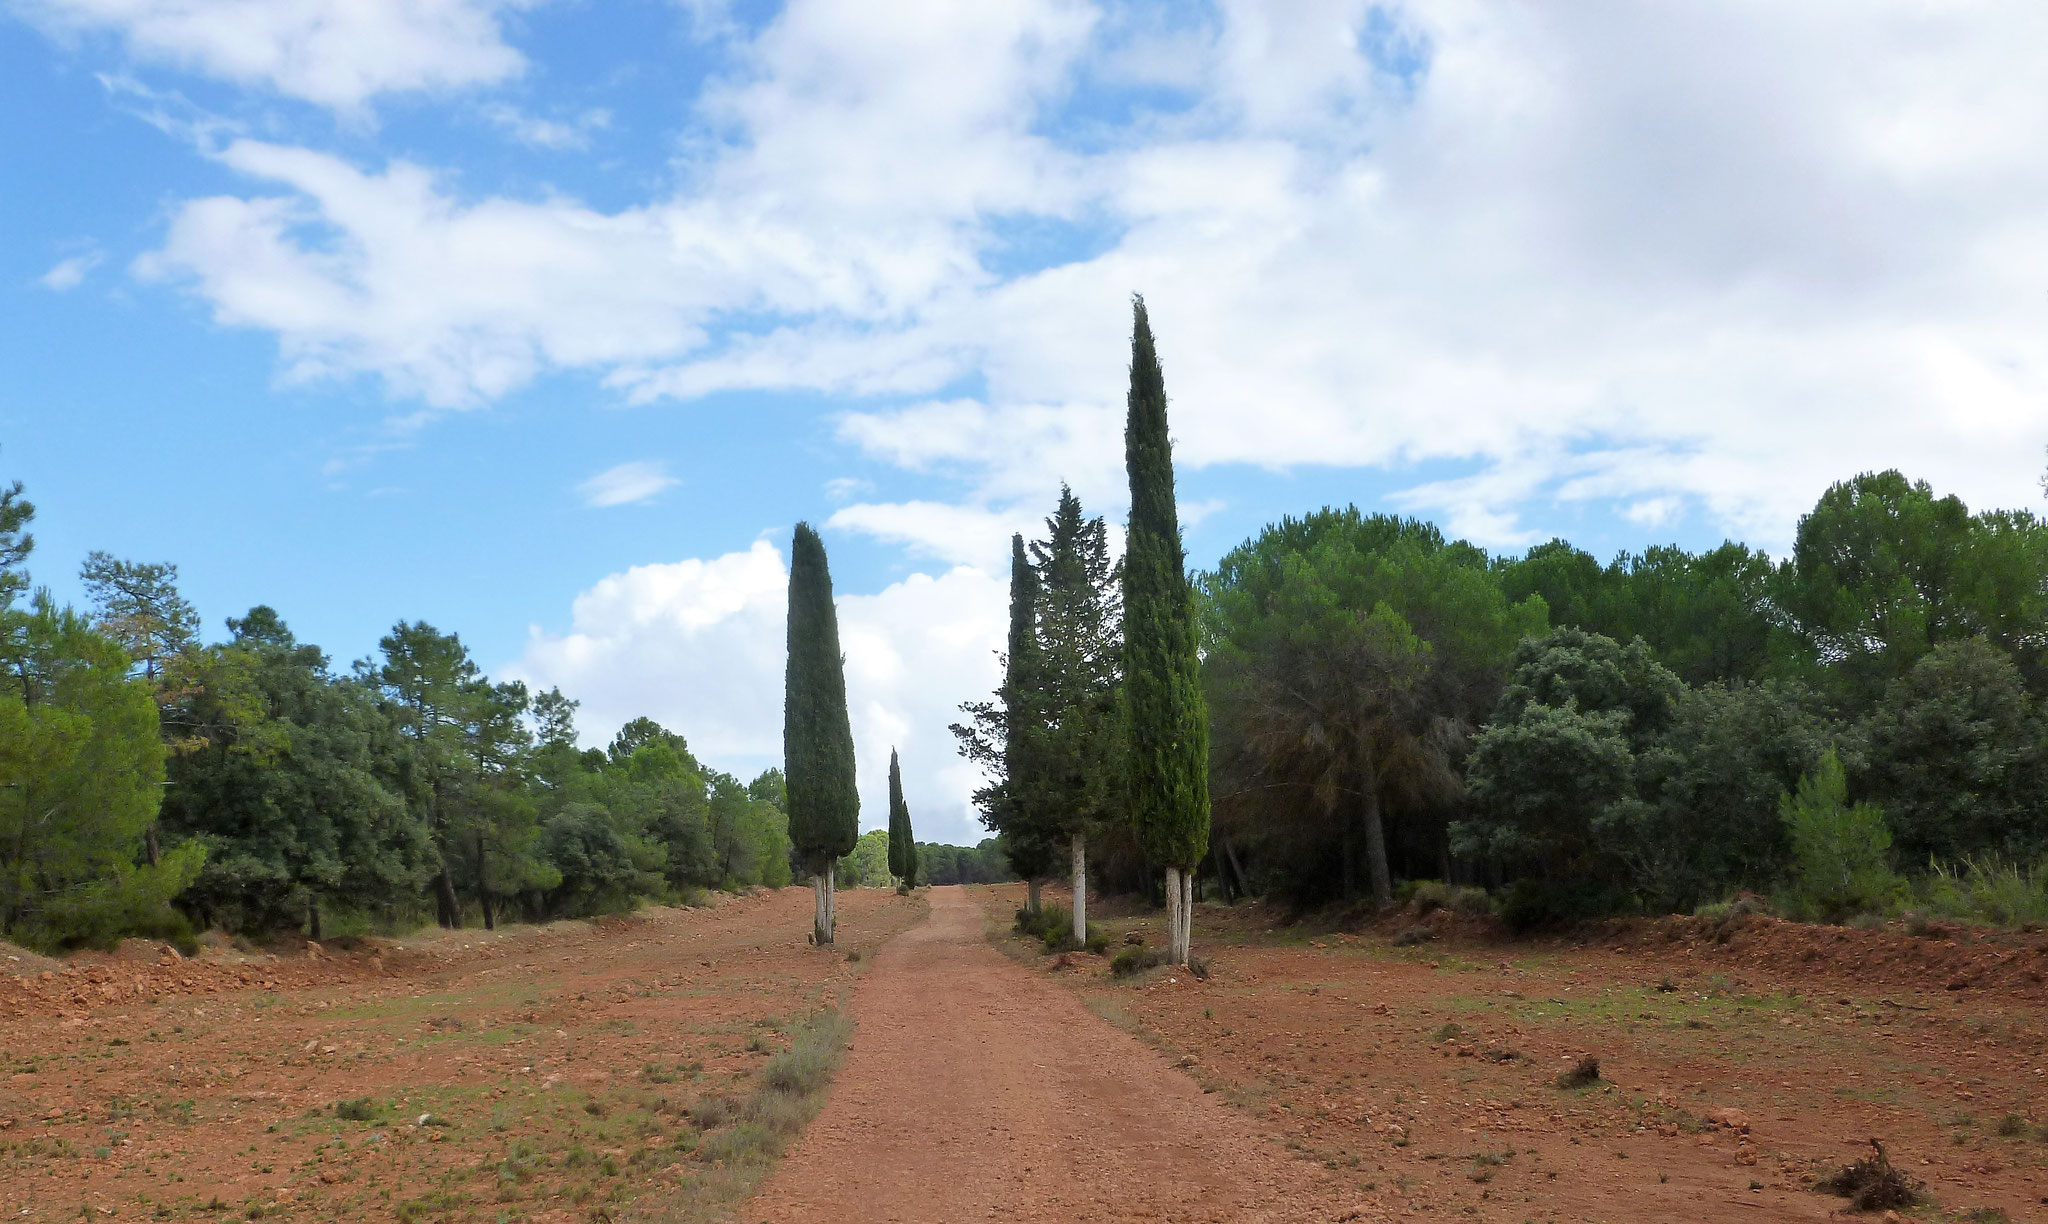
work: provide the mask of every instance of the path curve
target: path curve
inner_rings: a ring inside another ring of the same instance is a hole
[[[959,887],[932,889],[932,918],[886,944],[855,990],[856,1036],[824,1110],[740,1218],[746,1221],[899,1224],[927,1221],[1300,1221],[1377,1219],[1379,1208],[1345,1200],[1318,1166],[1287,1156],[1261,1125],[1209,1095],[1152,1049],[1089,1012],[1075,993],[1005,958],[984,940],[981,910]]]

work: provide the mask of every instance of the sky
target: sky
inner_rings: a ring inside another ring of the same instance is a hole
[[[459,632],[487,672],[574,696],[588,743],[644,713],[683,733],[704,760],[747,776],[779,758],[785,563],[794,523],[817,523],[832,555],[867,827],[882,827],[888,749],[898,747],[920,837],[966,843],[981,837],[947,723],[997,682],[1011,532],[1036,528],[1065,482],[1116,525],[1127,511],[1120,444],[1132,294],[1146,297],[1167,381],[1189,560],[1203,567],[1277,517],[1333,504],[1423,517],[1499,553],[1562,535],[1601,557],[1661,543],[1787,548],[1800,515],[1832,481],[1894,466],[1977,508],[2040,506],[2048,383],[2048,8],[2034,0],[1829,0],[1181,3],[629,0],[0,0],[0,480],[22,479],[38,509],[33,575],[70,600],[86,552],[173,563],[210,629],[262,602],[346,666],[401,618]]]

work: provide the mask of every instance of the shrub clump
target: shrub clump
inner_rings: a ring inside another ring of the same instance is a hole
[[[1574,1090],[1586,1087],[1601,1081],[1600,1065],[1598,1059],[1590,1056],[1584,1056],[1571,1068],[1561,1073],[1555,1082],[1560,1089]]]
[[[1113,975],[1120,978],[1131,976],[1166,963],[1163,954],[1155,949],[1140,946],[1123,948],[1111,961],[1111,970]]]
[[[377,1106],[369,1096],[337,1102],[334,1106],[334,1112],[337,1118],[348,1121],[368,1122],[376,1118]]]
[[[1890,1210],[1917,1205],[1921,1200],[1921,1193],[1911,1179],[1892,1165],[1880,1142],[1872,1138],[1873,1155],[1860,1159],[1817,1183],[1815,1189],[1850,1199],[1852,1207],[1859,1211]]]

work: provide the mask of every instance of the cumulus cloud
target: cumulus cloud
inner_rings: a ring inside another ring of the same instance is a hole
[[[665,464],[657,461],[634,461],[615,466],[581,483],[577,488],[588,506],[602,508],[644,502],[680,482],[668,473]]]
[[[2020,0],[1953,5],[1839,0],[1805,5],[1499,7],[1465,0],[1219,5],[1211,19],[1153,25],[1065,0],[938,6],[921,20],[845,0],[796,0],[753,36],[724,35],[731,71],[704,92],[691,131],[718,135],[679,193],[609,213],[566,198],[462,201],[429,170],[399,161],[368,170],[321,153],[243,140],[218,156],[263,189],[186,203],[142,271],[188,285],[226,324],[274,331],[295,377],[372,374],[439,407],[482,404],[553,368],[590,369],[631,398],[691,398],[731,388],[799,388],[904,401],[845,414],[840,436],[872,457],[967,483],[951,521],[928,506],[845,508],[843,523],[955,560],[1060,475],[1100,505],[1115,502],[1129,291],[1152,303],[1183,465],[1445,465],[1465,474],[1416,483],[1398,501],[1492,545],[1540,539],[1544,504],[1607,500],[1643,519],[1672,497],[1760,543],[1778,543],[1824,482],[1860,468],[1902,464],[1980,504],[2027,499],[2048,395],[2048,104],[2035,78],[2048,44],[2048,11]],[[1004,270],[1006,224],[1021,217],[1086,234],[1071,253]],[[1165,89],[1186,104],[1133,105],[1130,89]],[[969,379],[974,398],[922,402]]]
[[[606,577],[575,598],[568,631],[554,635],[535,628],[521,659],[504,672],[540,688],[555,686],[582,702],[578,723],[586,743],[603,744],[625,721],[644,714],[685,735],[696,754],[715,766],[746,775],[780,762],[787,572],[782,552],[763,539],[744,552],[638,567]],[[843,596],[837,600],[865,828],[886,826],[886,765],[891,747],[901,751],[907,797],[923,838],[972,842],[981,837],[966,799],[981,779],[958,756],[947,728],[961,701],[987,694],[1000,679],[989,643],[1001,640],[1006,617],[1006,584],[973,567],[957,567],[939,575],[915,575],[872,595]]]
[[[61,34],[111,33],[138,59],[166,63],[226,81],[254,86],[340,111],[356,111],[380,94],[491,85],[519,75],[526,61],[505,41],[499,15],[528,6],[535,0],[12,0],[11,8],[45,28]]]

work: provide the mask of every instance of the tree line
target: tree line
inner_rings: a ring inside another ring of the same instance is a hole
[[[1486,887],[1519,925],[1601,914],[1692,910],[1753,891],[1796,915],[1832,919],[1892,909],[1928,889],[1995,877],[2047,896],[2048,795],[2048,524],[2027,509],[1977,512],[1893,470],[1837,482],[1798,523],[1792,550],[1781,560],[1734,541],[1699,553],[1668,545],[1601,561],[1561,539],[1501,557],[1416,519],[1334,508],[1278,521],[1187,580],[1198,650],[1175,638],[1178,549],[1167,548],[1160,485],[1133,442],[1132,539],[1121,562],[1109,557],[1105,528],[1064,488],[1039,540],[1013,539],[1010,623],[1000,688],[953,727],[963,753],[991,776],[975,801],[1019,873],[1034,883],[1064,875],[1075,887],[1073,943],[1084,943],[1088,879],[1151,892],[1169,908],[1169,947],[1182,953],[1191,887],[1287,896],[1304,905],[1362,899],[1384,909],[1423,879]],[[1134,341],[1132,429],[1162,396],[1149,346]],[[1193,657],[1199,667],[1176,673],[1167,661]]]

